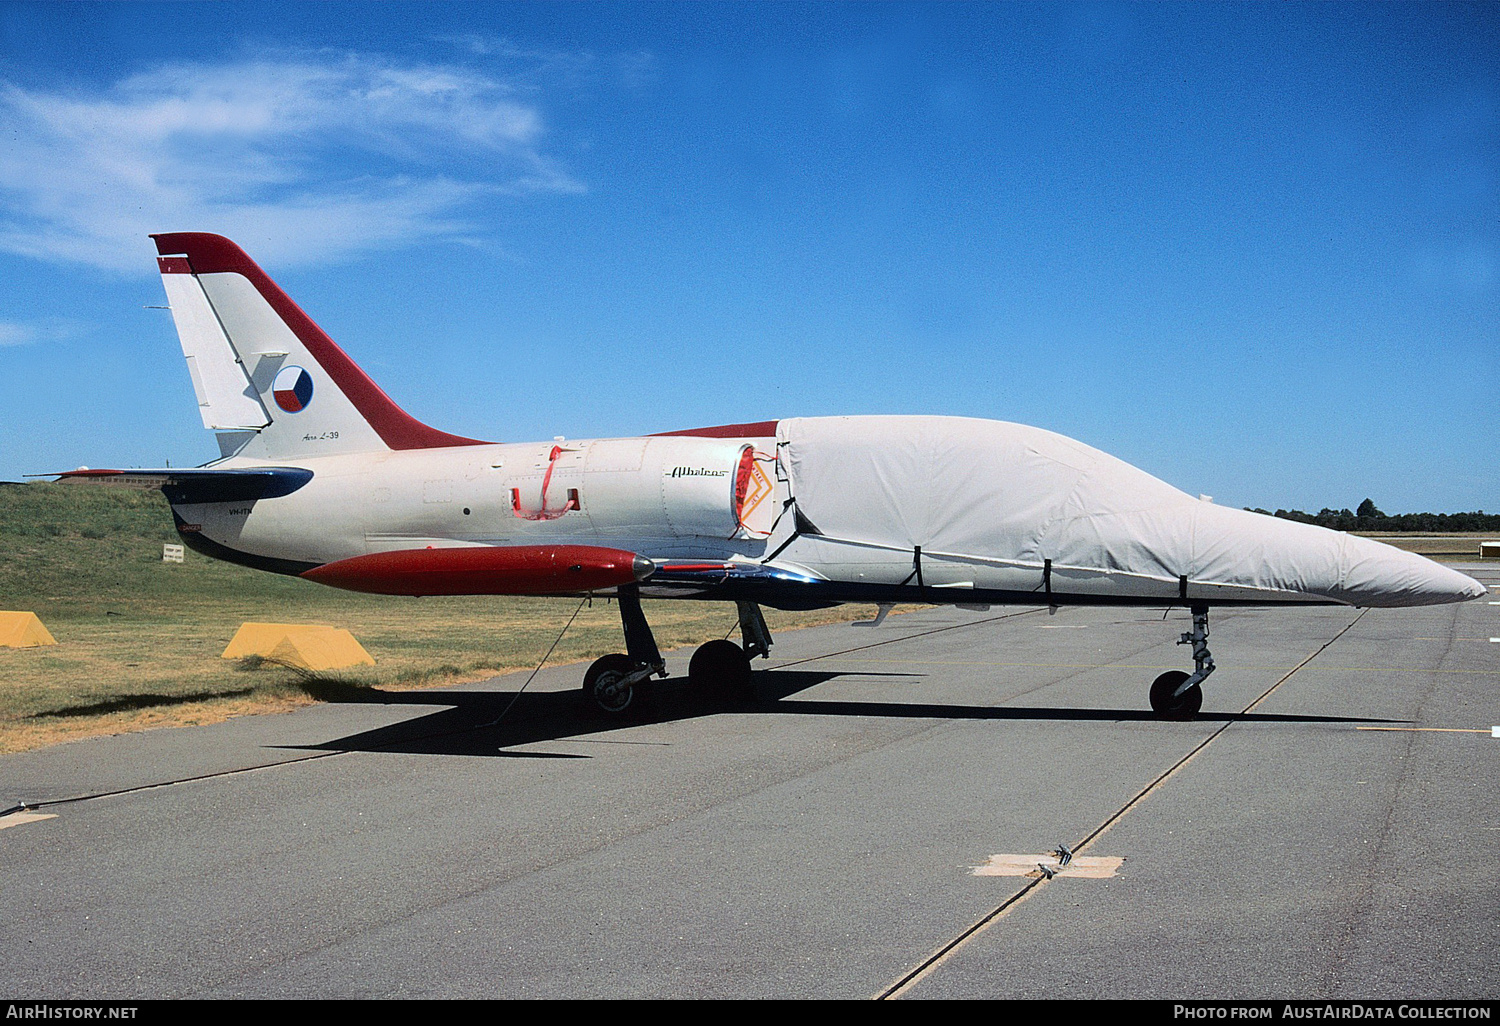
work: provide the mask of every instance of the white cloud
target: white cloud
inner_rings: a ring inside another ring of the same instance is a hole
[[[579,192],[584,188],[545,152],[546,126],[529,87],[466,67],[404,64],[369,55],[298,54],[220,65],[170,65],[132,76],[96,92],[51,92],[0,83],[0,249],[41,259],[73,261],[131,272],[150,269],[148,232],[202,230],[252,239],[263,258],[285,264],[323,260],[375,246],[474,233],[466,218],[485,197],[534,192]]]
[[[79,325],[68,321],[54,319],[41,322],[0,322],[0,347],[21,346],[41,342],[65,340],[79,333]]]
[[[28,326],[14,323],[0,322],[0,346],[9,346],[24,345],[34,341],[35,334]]]

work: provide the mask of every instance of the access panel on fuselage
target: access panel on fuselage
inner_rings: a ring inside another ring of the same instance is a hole
[[[588,446],[580,495],[584,510],[600,536],[666,533],[678,537],[733,538],[740,529],[735,500],[736,473],[748,441],[741,439],[715,439],[684,436],[597,440]]]

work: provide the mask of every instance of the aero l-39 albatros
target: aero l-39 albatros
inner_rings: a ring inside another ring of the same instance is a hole
[[[496,444],[444,433],[405,414],[234,242],[202,232],[155,235],[163,281],[206,428],[217,432],[223,457],[197,469],[131,470],[161,483],[184,543],[206,555],[341,588],[394,595],[605,595],[619,600],[626,652],[598,659],[584,675],[584,696],[598,711],[623,713],[641,682],[667,672],[640,603],[641,595],[736,602],[743,645],[721,639],[698,648],[689,665],[692,683],[729,692],[749,686],[751,657],[766,657],[772,642],[760,608],[809,609],[851,602],[892,603],[1187,606],[1195,671],[1164,672],[1150,687],[1150,704],[1163,716],[1192,716],[1202,704],[1201,683],[1215,668],[1207,646],[1209,607],[1218,605],[1330,604],[1400,606],[1464,601],[1486,594],[1479,582],[1428,560],[1367,539],[1212,504],[1186,494],[1115,458],[1055,433],[1012,423],[945,417],[896,416],[796,418],[668,432],[644,437]],[[84,469],[71,476],[126,473]]]

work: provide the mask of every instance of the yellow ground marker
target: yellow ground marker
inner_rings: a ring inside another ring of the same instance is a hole
[[[248,622],[243,624],[222,654],[222,658],[235,659],[253,655],[284,665],[313,672],[362,665],[375,665],[375,661],[347,630],[325,625],[256,623]]]
[[[13,647],[18,648],[55,645],[57,642],[35,614],[29,611],[0,611],[0,647]]]

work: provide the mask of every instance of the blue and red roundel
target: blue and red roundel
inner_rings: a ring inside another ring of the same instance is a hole
[[[313,391],[313,380],[306,370],[297,366],[286,366],[280,370],[273,382],[273,395],[278,406],[287,413],[297,413],[303,410],[309,405]]]

